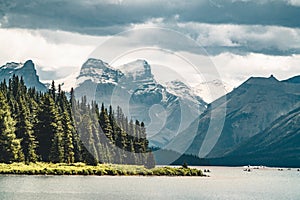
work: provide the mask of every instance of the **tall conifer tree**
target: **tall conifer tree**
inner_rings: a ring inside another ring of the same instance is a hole
[[[9,162],[22,161],[24,158],[21,149],[20,140],[16,138],[15,131],[15,122],[11,116],[11,113],[5,97],[1,91],[0,93],[0,145],[0,162],[11,163]]]

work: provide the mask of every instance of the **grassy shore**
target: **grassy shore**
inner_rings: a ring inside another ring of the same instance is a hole
[[[90,166],[83,163],[66,164],[62,163],[55,164],[51,163],[32,163],[28,165],[24,164],[25,163],[0,164],[0,174],[11,174],[34,175],[99,175],[97,176],[107,175],[116,176],[114,175],[133,176],[137,175],[142,176],[205,176],[202,171],[197,169],[187,168],[179,167],[181,168],[167,167],[156,167],[152,169],[147,169],[143,166],[129,165],[102,164],[95,166]]]

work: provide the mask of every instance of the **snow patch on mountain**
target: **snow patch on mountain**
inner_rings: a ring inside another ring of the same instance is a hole
[[[78,86],[88,80],[90,80],[95,83],[108,83],[117,84],[119,78],[123,76],[123,74],[121,71],[117,70],[112,67],[107,63],[102,61],[103,60],[94,59],[90,58],[84,63],[82,67],[79,75],[77,78],[76,82],[76,86]]]
[[[24,64],[22,63],[8,62],[10,63],[7,63],[4,65],[0,67],[0,70],[9,70],[11,71],[7,73],[11,73],[16,70],[22,68]]]
[[[234,87],[230,85],[229,84],[217,79],[214,80],[200,83],[192,88],[193,93],[202,98],[205,102],[210,103],[224,95],[232,91]]]
[[[157,84],[153,77],[154,77],[151,71],[151,68],[147,61],[139,59],[138,60],[116,67],[118,69],[124,73],[126,77],[127,81],[125,82],[133,82],[134,84],[138,83],[143,84],[149,84],[154,83],[152,84]]]
[[[121,70],[127,77],[132,78],[132,80],[136,81],[148,79],[150,80],[152,79],[153,81],[153,76],[152,74],[150,65],[147,62],[147,61],[140,59],[137,60],[124,65],[118,66],[117,69]]]
[[[165,83],[165,87],[167,88],[167,91],[183,99],[188,100],[196,104],[200,104],[199,103],[204,105],[206,104],[201,97],[192,90],[193,89],[181,81],[179,80],[175,80],[170,82]]]

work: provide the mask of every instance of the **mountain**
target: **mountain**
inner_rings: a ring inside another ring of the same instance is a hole
[[[260,133],[240,144],[237,148],[232,151],[227,153],[224,158],[219,160],[219,163],[231,164],[234,163],[237,165],[262,165],[275,166],[296,167],[300,167],[300,107],[299,107],[274,121],[270,126]]]
[[[125,74],[128,81],[131,81],[136,84],[136,83],[145,84],[154,84],[155,82],[154,77],[152,74],[150,65],[144,60],[139,59],[137,60],[120,66],[116,67]]]
[[[8,80],[14,76],[12,75],[20,76],[18,77],[23,77],[25,83],[27,87],[35,87],[37,90],[42,91],[46,91],[47,89],[47,87],[39,81],[39,77],[37,74],[34,63],[30,60],[29,60],[24,63],[25,64],[20,63],[16,63],[14,62],[8,63],[0,67],[0,81],[7,80]]]
[[[171,131],[171,137],[167,137],[167,134],[169,134],[169,131],[165,131],[164,130],[162,134],[158,134],[153,137],[149,137],[150,141],[167,141],[167,142],[162,144],[165,146],[173,139],[173,137],[178,135],[182,131],[188,127],[192,121],[198,117],[207,107],[206,103],[200,97],[193,93],[192,89],[184,83],[178,80],[174,80],[165,84],[163,87],[166,89],[165,93],[168,95],[177,97],[175,102],[169,102],[166,106],[167,119],[166,123],[170,126],[169,130],[173,131],[173,134]],[[153,121],[161,122],[161,116],[157,116],[157,118]],[[154,146],[160,146],[162,145],[158,142]],[[156,128],[155,123],[150,127]],[[171,130],[172,126],[177,128]],[[171,106],[169,105],[175,104],[175,106]],[[175,130],[175,135],[174,133]]]
[[[233,87],[227,83],[224,82],[218,79],[214,79],[214,80],[203,82],[193,87],[193,93],[202,98],[205,102],[210,103],[224,95],[232,91]]]
[[[88,101],[95,100],[96,88],[98,92],[97,96],[102,96],[102,100],[105,104],[111,104],[111,96],[115,86],[118,81],[118,77],[123,75],[119,70],[114,69],[106,63],[100,60],[94,59],[89,59],[82,65],[79,76],[76,79],[76,83],[75,92],[77,99],[83,97],[81,96],[86,96]],[[103,98],[107,98],[109,99],[103,99]]]
[[[199,104],[200,101],[204,106],[206,104],[202,98],[199,95],[194,92],[192,88],[188,86],[184,83],[179,80],[174,80],[170,82],[167,82],[165,85],[165,86],[167,89],[167,91],[183,99],[185,99],[195,103],[195,105]]]
[[[81,69],[80,74],[77,78],[77,86],[74,91],[77,97],[87,96],[87,101],[96,100],[101,103],[102,101],[107,105],[120,106],[126,115],[130,118],[145,122],[151,145],[162,147],[170,141],[182,130],[188,127],[191,121],[193,121],[199,114],[205,110],[206,104],[203,100],[198,97],[191,97],[185,98],[182,91],[180,96],[180,88],[175,92],[168,88],[160,84],[155,80],[151,70],[151,66],[144,60],[137,60],[115,68],[100,60],[96,59],[88,59],[83,65]],[[181,90],[189,90],[186,84],[177,82],[171,84],[182,84]]]
[[[223,157],[227,152],[236,148],[239,144],[260,133],[269,126],[274,120],[300,106],[300,95],[299,84],[278,81],[274,76],[268,78],[252,77],[231,92],[215,101],[209,105],[207,110],[169,145],[177,147],[181,151],[189,145],[186,153],[209,158]],[[194,130],[197,130],[196,136],[189,134]]]
[[[291,83],[295,83],[296,84],[300,83],[300,76],[296,76],[294,77],[293,77],[283,81],[284,82]]]

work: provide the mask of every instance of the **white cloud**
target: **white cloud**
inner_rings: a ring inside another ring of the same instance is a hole
[[[158,80],[163,81],[168,81],[176,79],[182,80],[191,86],[196,86],[201,82],[210,81],[215,79],[219,79],[228,84],[229,87],[237,87],[252,76],[259,77],[268,77],[273,74],[277,79],[282,80],[298,75],[300,75],[300,54],[288,56],[275,56],[256,53],[250,53],[246,55],[239,55],[228,52],[214,56],[193,54],[189,52],[179,52],[171,53],[159,48],[155,49],[147,48],[142,48],[124,54],[112,63],[113,66],[117,66],[138,59],[146,59],[152,67],[152,71]]]
[[[288,3],[294,6],[300,6],[300,0],[286,0]]]
[[[288,55],[300,53],[300,28],[292,28],[280,26],[247,25],[223,24],[210,24],[194,22],[185,22],[187,23],[179,22],[174,16],[172,19],[154,18],[141,24],[135,24],[133,27],[137,29],[141,28],[141,29],[154,27],[170,29],[172,31],[177,31],[180,33],[188,36],[207,49],[210,54],[218,54],[222,52],[231,52],[243,54],[250,52],[262,53],[272,55]],[[173,46],[175,48],[184,48],[177,42],[173,42],[169,47]],[[150,39],[153,36],[149,35]],[[183,49],[188,51],[189,46],[187,49]],[[193,47],[189,49],[192,51]],[[160,34],[158,31],[156,34]]]
[[[237,55],[230,53],[224,53],[217,56],[211,57],[217,68],[222,77],[223,81],[228,83],[236,87],[246,80],[251,76],[262,77],[268,77],[273,74],[277,79],[282,80],[287,79],[296,75],[300,75],[300,55],[284,56],[273,56],[261,54],[251,53],[245,56]]]
[[[281,51],[282,53],[294,50],[300,50],[300,29],[296,28],[292,28],[275,26],[249,25],[243,25],[221,24],[216,25],[191,22],[187,23],[181,23],[177,24],[179,30],[187,34],[191,37],[196,40],[202,45],[208,47],[239,47],[243,48],[245,52],[249,51],[249,52],[253,51],[266,52],[272,54],[272,51]],[[176,28],[176,25],[172,26]]]
[[[68,69],[70,74],[74,68],[78,70],[83,62],[86,60],[95,47],[105,39],[104,37],[93,37],[65,32],[59,31],[36,30],[16,29],[0,29],[0,42],[1,46],[0,65],[13,61],[16,62],[24,62],[29,59],[31,59],[45,71],[57,71],[57,73],[67,74]]]
[[[197,82],[201,82],[210,75],[215,75],[213,69],[216,68],[219,73],[222,80],[230,85],[237,86],[251,76],[263,76],[267,77],[273,74],[279,79],[285,79],[300,74],[300,54],[284,56],[278,56],[266,55],[259,53],[249,53],[238,55],[229,51],[214,56],[200,55],[192,51],[188,52],[190,48],[181,48],[188,46],[169,34],[170,40],[165,40],[166,35],[155,35],[154,39],[159,38],[163,43],[156,42],[154,47],[158,48],[153,50],[145,48],[134,51],[127,51],[135,49],[135,43],[142,43],[151,44],[151,39],[145,41],[142,32],[134,32],[135,35],[127,37],[120,37],[107,43],[103,51],[98,52],[99,58],[109,62],[113,61],[115,65],[121,64],[139,58],[148,60],[150,64],[154,65],[153,71],[161,78],[170,72],[177,76],[176,78],[188,80],[191,85],[196,85]],[[59,31],[15,29],[0,29],[0,42],[1,46],[0,61],[1,65],[11,61],[20,62],[31,59],[45,71],[57,71],[58,75],[65,76],[72,74],[74,70],[78,70],[82,64],[89,56],[92,51],[110,37],[100,37],[77,34]],[[187,33],[194,34],[200,34],[196,36],[206,45],[217,46],[234,46],[243,42],[248,45],[252,46],[261,45],[261,47],[271,47],[272,44],[283,50],[290,48],[288,47],[300,48],[300,34],[299,29],[295,29],[280,27],[275,27],[223,25],[195,24],[190,23],[186,24],[180,24],[179,28]],[[187,59],[200,68],[200,75],[190,66],[180,56]],[[116,60],[108,59],[114,52],[122,56]],[[165,67],[165,71],[160,70],[159,66]],[[163,22],[160,18],[159,22]],[[171,50],[170,52],[163,50]]]
[[[169,82],[173,80],[180,80],[191,86],[195,85],[208,79],[213,79],[210,77],[219,78],[217,73],[216,75],[215,71],[211,69],[215,67],[208,56],[192,54],[187,52],[168,52],[163,49],[159,48],[141,48],[123,55],[117,59],[111,64],[115,67],[138,59],[143,59],[148,61],[151,66],[152,72],[157,80],[162,83],[165,82]],[[211,75],[208,77],[207,75]]]

